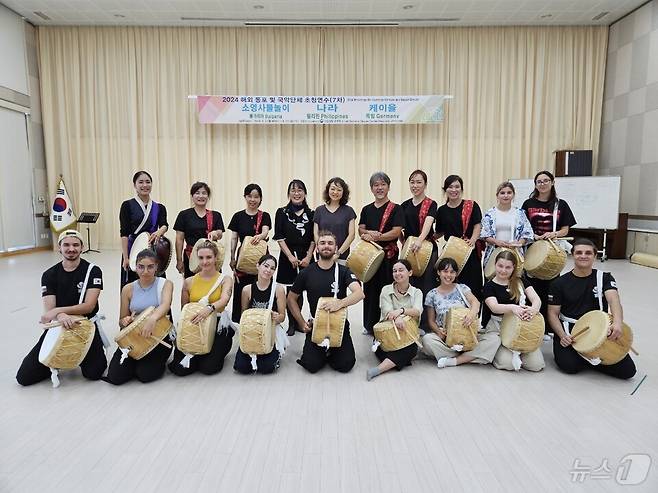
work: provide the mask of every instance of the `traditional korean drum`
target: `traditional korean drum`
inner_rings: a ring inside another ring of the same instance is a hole
[[[379,341],[382,349],[387,352],[398,350],[416,343],[419,339],[419,332],[417,320],[408,316],[403,316],[405,329],[400,331],[391,320],[382,321],[374,325],[373,329],[375,338]]]
[[[566,263],[567,253],[563,250],[552,241],[548,240],[537,240],[527,249],[523,267],[530,276],[543,280],[549,280],[559,276]]]
[[[327,339],[329,343],[329,347],[341,347],[347,316],[347,308],[343,308],[335,312],[330,312],[319,307],[325,302],[336,299],[332,297],[321,297],[318,301],[315,314],[311,339],[313,343],[320,345]]]
[[[503,251],[510,251],[516,255],[517,259],[517,267],[515,270],[514,274],[520,273],[523,268],[524,263],[523,259],[516,248],[511,249],[504,247],[496,247],[492,252],[484,268],[484,274],[486,279],[489,280],[496,276],[495,265],[496,257]]]
[[[243,311],[240,319],[239,340],[239,345],[242,352],[251,355],[264,355],[272,352],[276,339],[276,327],[272,320],[272,311],[268,309],[258,308],[253,308]]]
[[[165,316],[159,319],[156,323],[152,335],[148,338],[141,335],[141,330],[148,317],[152,314],[155,309],[154,307],[149,307],[135,317],[133,322],[121,330],[115,339],[119,347],[128,351],[128,355],[133,359],[138,360],[142,358],[152,351],[158,344],[162,344],[171,348],[164,340],[171,330],[172,324],[170,320]]]
[[[223,265],[225,260],[225,247],[223,242],[219,241],[209,240],[205,238],[202,238],[197,241],[193,247],[192,251],[189,258],[189,267],[191,272],[196,273],[200,270],[197,252],[200,245],[208,241],[212,243],[216,246],[218,250],[218,254],[215,263],[217,271],[221,271]]]
[[[379,268],[384,258],[385,254],[384,250],[378,245],[372,242],[360,240],[350,252],[347,261],[346,265],[357,277],[361,282],[368,282],[372,278]]]
[[[580,317],[571,330],[572,345],[575,350],[588,359],[598,359],[602,365],[611,365],[619,362],[632,350],[633,334],[631,329],[627,324],[623,323],[622,333],[619,339],[613,341],[608,338],[607,331],[612,319],[608,313],[598,310],[593,310]]]
[[[502,318],[500,326],[500,334],[502,345],[511,350],[523,353],[531,352],[539,348],[543,342],[544,332],[544,317],[539,313],[535,314],[531,320],[527,321],[522,320],[513,313],[506,313]]]
[[[201,355],[209,353],[214,342],[217,324],[217,315],[213,312],[199,324],[192,323],[191,321],[201,310],[207,310],[207,305],[196,302],[189,302],[182,308],[180,317],[176,332],[176,346],[182,352],[188,355]]]
[[[267,241],[261,240],[257,245],[251,244],[252,236],[246,236],[241,245],[237,261],[236,269],[247,274],[256,275],[257,273],[257,263],[260,258],[267,253]]]
[[[138,254],[143,250],[148,249],[154,251],[158,259],[158,274],[165,272],[168,267],[172,257],[172,250],[170,240],[164,236],[159,237],[157,241],[152,244],[149,243],[150,234],[147,232],[143,232],[138,235],[133,242],[131,248],[129,255],[129,268],[134,272],[136,272],[136,263]]]
[[[433,243],[424,239],[421,244],[421,248],[416,252],[411,252],[410,247],[418,238],[414,236],[410,236],[406,240],[400,253],[400,259],[405,259],[411,263],[414,278],[415,277],[421,277],[425,272],[429,264],[433,248]]]
[[[474,246],[469,246],[467,242],[460,238],[455,236],[451,236],[444,245],[443,249],[440,254],[438,260],[439,261],[444,258],[453,258],[456,262],[458,266],[458,274],[462,270],[471,254],[473,250]]]
[[[463,326],[464,317],[470,313],[470,309],[463,307],[454,307],[449,309],[445,317],[444,328],[447,332],[446,345],[451,348],[456,345],[463,346],[463,351],[469,351],[475,348],[478,343],[477,337],[479,321],[476,317],[469,326]]]
[[[90,347],[94,337],[95,331],[95,324],[85,317],[74,317],[76,321],[75,325],[69,329],[64,328],[60,323],[52,323],[47,325],[48,329],[41,346],[38,357],[39,361],[44,365],[53,369],[72,369],[77,367],[84,359]]]

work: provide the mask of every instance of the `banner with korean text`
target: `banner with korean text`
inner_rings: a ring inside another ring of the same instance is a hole
[[[402,124],[441,123],[444,118],[444,101],[453,96],[439,95],[410,96],[248,96],[199,95],[189,97],[196,100],[200,124]]]

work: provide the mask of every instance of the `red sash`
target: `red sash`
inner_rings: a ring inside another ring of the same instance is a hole
[[[464,200],[463,203],[462,214],[461,216],[463,229],[462,238],[464,240],[468,239],[466,232],[471,218],[474,205],[474,201],[470,200]],[[482,240],[478,239],[475,243],[475,250],[479,260],[480,259],[483,251],[484,251],[486,244]]]
[[[419,233],[423,228],[424,222],[429,212],[432,202],[432,198],[427,197],[423,199],[419,213]]]
[[[209,234],[213,229],[213,215],[211,210],[206,210],[206,238],[207,238]],[[185,253],[188,257],[189,258],[191,254],[193,249],[193,245],[186,244]]]
[[[379,228],[379,232],[382,233],[389,219],[396,204],[391,201],[389,201],[384,211],[380,224]],[[387,260],[397,256],[398,250],[397,244],[397,240],[389,242],[382,246],[385,252]]]

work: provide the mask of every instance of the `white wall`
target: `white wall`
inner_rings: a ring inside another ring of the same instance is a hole
[[[11,11],[0,5],[0,86],[4,87],[23,94],[29,95],[25,36],[23,19]]]

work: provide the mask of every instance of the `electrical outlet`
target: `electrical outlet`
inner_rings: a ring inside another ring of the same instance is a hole
[[[49,234],[47,233],[41,233],[40,238],[43,239],[47,239],[49,238]]]

